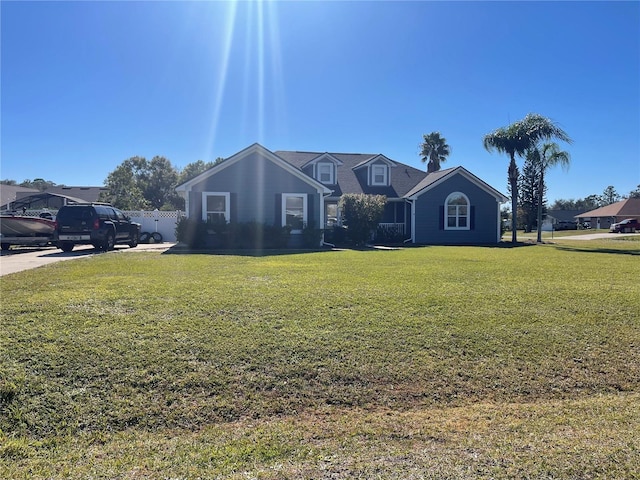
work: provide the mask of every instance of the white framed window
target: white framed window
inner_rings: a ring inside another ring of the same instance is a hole
[[[330,228],[335,226],[339,224],[339,220],[338,203],[325,203],[325,227]]]
[[[321,183],[326,184],[335,184],[334,175],[334,165],[331,163],[318,163],[316,169],[317,167],[317,178]]]
[[[219,222],[230,222],[230,192],[202,192],[202,220],[206,222],[218,223]]]
[[[384,186],[388,185],[388,167],[385,165],[373,165],[371,171],[371,184],[377,186],[383,185]]]
[[[307,194],[289,193],[282,193],[282,226],[289,226],[291,229],[291,233],[302,233],[302,231],[307,222]]]
[[[444,223],[445,230],[470,230],[470,203],[467,196],[460,192],[454,192],[449,195],[446,200],[444,205],[445,215]]]

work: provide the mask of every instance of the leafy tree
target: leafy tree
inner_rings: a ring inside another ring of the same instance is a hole
[[[427,163],[427,172],[430,173],[440,170],[442,162],[445,162],[450,153],[450,146],[446,143],[446,139],[441,136],[439,132],[433,132],[427,135],[423,135],[423,142],[421,145],[421,158],[424,163]]]
[[[121,209],[126,210],[140,210],[149,208],[150,204],[144,197],[143,191],[140,184],[139,179],[143,174],[146,163],[145,159],[141,157],[131,157],[120,164],[115,170],[108,174],[105,184],[107,191],[100,194],[100,201],[108,202]]]
[[[544,198],[543,197],[546,186],[545,187],[544,178],[546,170],[559,164],[564,169],[568,169],[570,162],[570,154],[565,151],[561,151],[558,145],[554,142],[543,144],[540,150],[536,149],[539,160],[539,179],[537,209],[537,242],[541,244],[542,232],[542,218]]]
[[[640,185],[638,185],[636,189],[631,191],[628,196],[630,198],[640,198]]]
[[[501,127],[485,136],[483,140],[484,148],[489,152],[495,151],[508,154],[510,158],[510,163],[508,169],[508,178],[511,190],[513,219],[512,242],[517,243],[516,231],[517,219],[518,184],[519,172],[514,156],[523,156],[527,150],[535,146],[541,141],[556,138],[571,144],[571,140],[564,131],[549,119],[538,114],[528,114],[525,118],[505,127]]]
[[[150,203],[152,209],[181,209],[183,205],[182,200],[175,191],[175,188],[178,183],[178,174],[176,170],[165,157],[155,156],[151,161],[147,163],[146,168],[141,174],[139,179],[140,180],[144,198]]]
[[[600,197],[601,201],[601,206],[604,206],[612,204],[621,200],[621,196],[618,193],[613,186],[607,186]]]
[[[538,205],[540,195],[538,191],[540,187],[540,162],[541,164],[540,152],[535,148],[527,151],[524,165],[519,180],[519,212],[522,212],[524,228],[525,232],[530,232],[532,229],[537,217]]]
[[[595,209],[601,206],[600,201],[600,196],[593,194],[588,196],[583,199],[556,199],[549,209],[554,210],[576,210],[587,211]]]
[[[219,156],[215,161],[211,162],[205,162],[201,160],[187,164],[179,173],[178,184],[182,184],[195,177],[207,170],[211,168],[225,160]]]
[[[17,186],[36,189],[40,191],[44,191],[53,186],[58,186],[55,182],[50,181],[39,178],[33,179],[35,180],[26,179],[19,184],[15,180],[9,179],[1,180],[0,184],[6,185]]]
[[[346,194],[341,197],[339,204],[339,208],[342,213],[343,221],[347,228],[348,235],[355,245],[362,245],[366,243],[382,218],[386,201],[386,196],[378,195],[354,194]]]

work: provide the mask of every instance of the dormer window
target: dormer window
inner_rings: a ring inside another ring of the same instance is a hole
[[[371,185],[376,186],[388,186],[388,165],[377,165],[373,165],[371,169]]]
[[[335,171],[333,163],[326,162],[322,162],[317,164],[316,169],[317,167],[317,178],[321,183],[326,184],[335,184],[334,170]]]

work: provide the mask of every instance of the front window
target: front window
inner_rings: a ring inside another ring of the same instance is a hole
[[[301,233],[307,221],[307,194],[282,194],[282,225],[291,227],[291,233]]]
[[[326,209],[325,216],[326,220],[325,224],[327,228],[335,227],[338,223],[338,205],[335,203],[325,203],[325,211]]]
[[[202,202],[203,206],[202,217],[203,221],[213,223],[225,223],[230,221],[230,194],[227,192],[203,192],[202,197]]]
[[[329,163],[320,163],[317,165],[318,179],[319,181],[325,184],[334,184],[333,164]]]
[[[373,165],[372,170],[372,185],[387,185],[387,165]]]
[[[448,196],[445,205],[446,219],[445,228],[451,230],[455,229],[464,230],[469,230],[469,213],[470,207],[468,198],[463,194],[459,192],[455,192]]]

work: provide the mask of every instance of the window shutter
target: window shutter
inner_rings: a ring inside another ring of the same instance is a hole
[[[229,196],[229,214],[230,218],[226,219],[228,223],[237,223],[238,220],[237,215],[237,193],[231,192]]]
[[[473,230],[475,229],[475,206],[470,206],[470,229]]]
[[[273,225],[276,226],[282,226],[282,194],[280,193],[276,193],[275,196],[275,206],[274,210],[275,214],[275,217]]]
[[[307,194],[307,226],[317,228],[318,222],[316,216],[315,206],[315,201],[316,195],[312,194]]]
[[[444,205],[441,205],[439,208],[439,230],[444,230]]]

